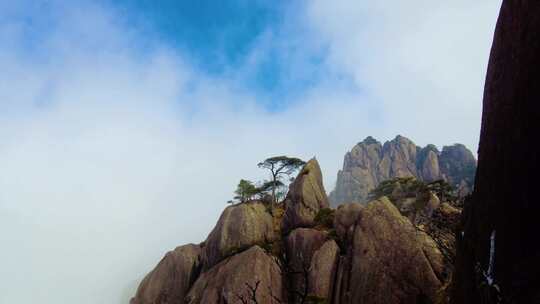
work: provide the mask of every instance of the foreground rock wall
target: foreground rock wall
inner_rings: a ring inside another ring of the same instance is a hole
[[[540,162],[537,140],[540,124],[540,0],[504,0],[502,6],[493,41],[485,85],[477,177],[473,198],[466,204],[462,230],[458,235],[458,250],[452,303],[540,303],[540,250],[538,244],[538,216],[540,212],[537,187]]]

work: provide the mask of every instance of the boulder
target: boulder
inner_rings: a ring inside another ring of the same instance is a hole
[[[312,258],[316,251],[320,249],[323,244],[327,241],[328,236],[328,232],[307,228],[298,228],[293,230],[286,239],[286,253],[288,264],[288,269],[290,273],[289,279],[291,292],[303,292],[305,284],[304,279],[304,274],[307,273],[312,262]]]
[[[351,254],[350,288],[349,292],[351,303],[375,304],[380,303],[425,303],[434,302],[438,291],[442,285],[441,279],[443,268],[443,258],[434,241],[423,232],[416,229],[408,219],[401,215],[397,208],[387,199],[384,197],[370,203],[362,210],[354,232]]]
[[[314,253],[311,260],[308,281],[308,294],[319,299],[329,300],[332,296],[332,292],[336,275],[339,256],[339,248],[337,244],[334,240],[328,240]]]
[[[282,290],[282,279],[280,269],[274,259],[258,246],[254,246],[249,249],[225,259],[207,271],[201,274],[194,284],[186,298],[186,302],[179,302],[177,303],[200,304],[209,304],[240,303],[238,297],[249,297],[250,293],[249,288],[246,284],[254,287],[258,284],[256,295],[259,304],[269,304],[276,303],[273,297],[283,300],[284,296]]]
[[[359,216],[361,211],[364,207],[364,205],[359,203],[351,203],[347,204],[343,204],[338,207],[335,212],[334,221],[334,227],[339,238],[343,240],[347,240]]]
[[[289,187],[289,191],[285,200],[285,211],[282,224],[282,230],[285,234],[298,227],[311,227],[315,225],[314,219],[320,209],[329,207],[328,199],[323,184],[321,170],[316,158],[309,160]]]
[[[261,245],[273,241],[278,237],[279,233],[274,231],[273,220],[271,215],[264,204],[260,202],[248,202],[227,207],[223,212],[214,228],[206,239],[202,256],[204,269],[208,269],[230,255],[237,253],[256,244]]]
[[[138,288],[136,295],[130,302],[132,304],[156,304],[183,303],[185,297],[189,289],[199,274],[200,268],[200,260],[201,248],[197,245],[190,244],[178,247],[174,250],[167,253],[155,268],[143,279]]]

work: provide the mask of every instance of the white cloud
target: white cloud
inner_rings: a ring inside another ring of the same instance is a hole
[[[427,1],[344,1],[319,1],[309,2],[306,17],[313,27],[330,46],[329,65],[352,76],[359,87],[366,91],[368,98],[382,108],[384,124],[393,133],[401,133],[423,145],[430,142],[440,145],[457,142],[462,142],[476,151],[479,134],[482,92],[490,45],[500,1],[454,1],[446,3]]]
[[[384,140],[401,133],[422,144],[460,141],[473,146],[477,142],[483,77],[497,5],[484,2],[439,6],[420,1],[414,8],[396,3],[392,6],[320,1],[301,8],[286,21],[292,42],[269,46],[266,39],[253,49],[253,60],[238,68],[239,73],[252,73],[250,68],[270,47],[283,53],[303,46],[330,48],[323,67],[332,73],[294,99],[290,107],[280,112],[269,112],[257,103],[258,96],[242,86],[243,75],[236,74],[229,78],[211,77],[194,70],[177,51],[158,45],[143,53],[137,51],[137,29],[128,27],[114,14],[96,6],[61,6],[62,20],[39,35],[39,45],[46,51],[34,52],[24,47],[25,25],[10,19],[0,23],[0,229],[2,270],[0,303],[97,303],[119,303],[141,276],[154,266],[165,251],[183,243],[202,241],[210,230],[240,178],[260,179],[266,176],[255,166],[260,159],[277,154],[288,154],[308,158],[316,154],[323,168],[327,190],[331,189],[345,150],[369,134]],[[300,53],[282,55],[293,60],[290,80],[306,66],[299,62]],[[354,87],[334,75],[352,76]],[[303,31],[292,32],[296,21]]]

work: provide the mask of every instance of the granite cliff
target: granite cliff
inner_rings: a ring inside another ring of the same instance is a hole
[[[322,174],[317,160],[313,159],[306,163],[289,187],[289,191],[284,200],[272,208],[267,203],[255,200],[229,206],[224,210],[215,227],[203,243],[183,245],[168,253],[141,282],[136,294],[131,300],[131,304],[164,304],[203,303],[207,304],[238,303],[361,303],[369,304],[388,303],[445,303],[447,289],[453,264],[447,262],[448,256],[453,257],[453,233],[448,233],[456,223],[460,210],[440,201],[434,193],[428,191],[425,201],[419,194],[403,191],[404,187],[398,187],[393,196],[381,196],[367,204],[345,204],[336,209],[330,208],[322,180]],[[412,204],[417,208],[405,212],[403,199],[418,197],[418,202]],[[441,227],[435,223],[445,223]]]
[[[502,5],[494,36],[485,84],[477,177],[472,198],[466,202],[460,232],[457,238],[457,254],[452,297],[452,303],[460,304],[477,303],[489,304],[500,303],[540,303],[540,248],[538,244],[538,216],[540,212],[537,189],[540,160],[538,146],[531,143],[538,135],[540,128],[540,2],[531,0],[504,0]]]
[[[383,181],[398,177],[414,177],[420,180],[428,182],[442,179],[453,185],[462,196],[471,191],[474,183],[474,176],[476,168],[476,161],[471,151],[461,144],[455,144],[451,146],[446,146],[440,151],[433,145],[428,145],[422,149],[407,138],[399,135],[396,138],[383,144],[369,136],[363,141],[354,146],[345,156],[342,170],[338,171],[336,186],[329,196],[332,205],[336,206],[342,203],[358,202],[363,203],[367,202],[369,193]]]

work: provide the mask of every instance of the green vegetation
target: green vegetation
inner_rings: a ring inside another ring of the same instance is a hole
[[[236,196],[234,198],[243,203],[247,201],[252,200],[255,195],[259,194],[260,190],[250,181],[242,179],[241,179],[235,191]]]
[[[413,177],[405,177],[401,178],[396,178],[388,180],[382,182],[374,189],[370,192],[369,197],[371,199],[377,199],[383,196],[387,196],[391,200],[395,200],[410,197],[416,197],[417,193],[424,192],[428,190],[426,184],[422,182],[417,180]]]
[[[413,177],[405,177],[401,178],[395,178],[381,182],[377,187],[370,192],[369,199],[377,199],[383,196],[387,196],[392,201],[408,198],[415,197],[421,202],[429,200],[429,193],[431,192],[438,196],[443,201],[453,201],[457,199],[456,192],[454,188],[444,180],[438,180],[428,183],[423,182],[418,180]]]
[[[305,163],[304,161],[298,158],[289,157],[285,156],[277,156],[275,157],[267,158],[267,159],[259,163],[258,166],[260,168],[266,169],[270,171],[272,180],[271,179],[272,184],[271,191],[272,205],[277,203],[276,189],[277,191],[277,185],[281,180],[284,176],[290,176],[302,167]]]
[[[330,208],[323,208],[319,210],[319,211],[316,215],[314,220],[315,220],[316,225],[324,228],[329,229],[333,228],[333,226],[335,210]]]
[[[455,201],[458,199],[455,188],[453,187],[445,181],[443,180],[438,180],[427,184],[427,188],[437,195],[441,200],[442,201]]]
[[[244,203],[256,199],[268,203],[271,211],[276,204],[284,199],[287,193],[288,187],[284,182],[286,176],[287,180],[292,182],[295,179],[290,176],[300,169],[305,163],[305,162],[298,158],[283,156],[278,156],[269,158],[258,164],[258,167],[268,169],[271,174],[271,180],[263,180],[265,181],[255,183],[249,180],[241,179],[234,193],[234,200],[230,200],[226,203],[233,204],[237,202]]]

